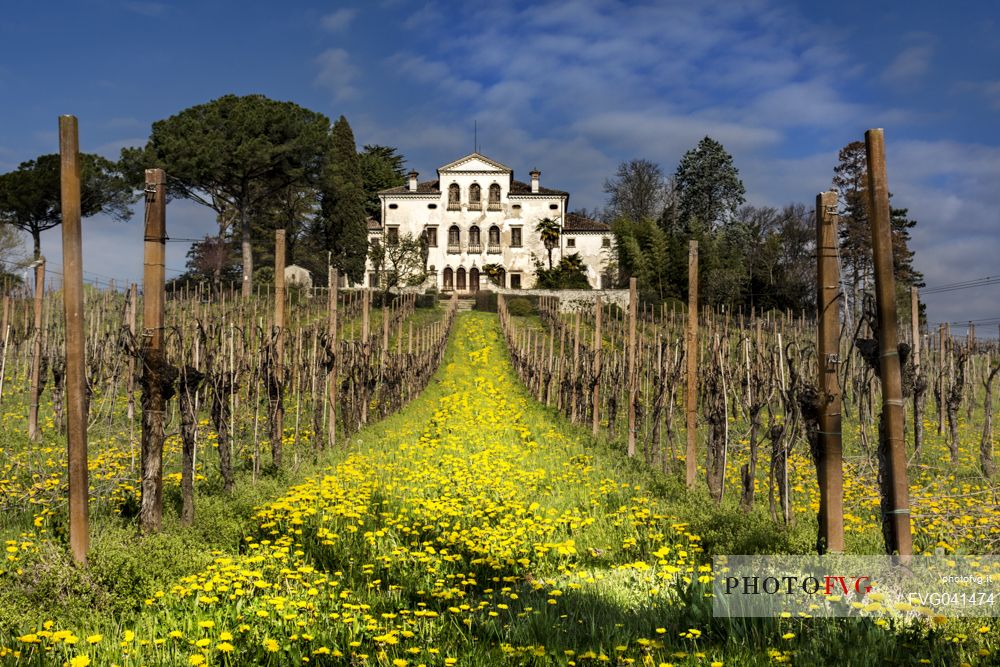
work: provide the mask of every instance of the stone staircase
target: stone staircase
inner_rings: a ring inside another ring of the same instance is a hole
[[[467,298],[458,298],[457,301],[456,310],[460,312],[465,311],[471,311],[476,303],[475,299]]]

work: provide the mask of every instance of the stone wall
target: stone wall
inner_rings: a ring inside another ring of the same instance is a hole
[[[596,298],[600,297],[603,304],[616,304],[624,310],[628,308],[629,302],[629,290],[576,290],[514,289],[493,287],[491,291],[503,294],[507,297],[530,296],[559,297],[559,312],[574,312],[578,310],[593,309]]]

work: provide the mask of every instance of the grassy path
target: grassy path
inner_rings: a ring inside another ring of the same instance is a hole
[[[495,317],[471,312],[458,319],[443,368],[421,397],[399,414],[362,432],[359,445],[323,476],[309,479],[257,512],[258,529],[238,556],[221,556],[203,570],[152,596],[144,613],[124,624],[109,618],[93,618],[86,628],[25,628],[21,637],[0,638],[0,658],[17,664],[124,665],[366,664],[391,666],[533,664],[746,665],[783,663],[824,664],[840,651],[835,641],[863,642],[870,650],[854,664],[874,664],[902,648],[903,637],[873,626],[828,626],[814,633],[798,619],[769,620],[732,628],[713,621],[701,587],[711,577],[701,561],[701,538],[666,510],[665,488],[650,488],[636,481],[655,479],[612,452],[598,447],[526,396],[512,372]]]

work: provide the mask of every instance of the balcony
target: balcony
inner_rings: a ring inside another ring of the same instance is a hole
[[[448,211],[461,211],[461,206],[460,202],[456,201],[449,201],[447,208]]]
[[[468,211],[482,211],[482,201],[471,201],[468,205]]]
[[[479,243],[475,243],[469,242],[467,249],[467,253],[472,254],[482,254],[482,245]]]
[[[501,254],[501,247],[499,243],[489,243],[487,247],[487,254]]]
[[[502,210],[501,203],[498,201],[490,201],[488,204],[488,211],[498,211]]]
[[[447,254],[461,254],[461,247],[460,243],[449,243],[447,247]]]

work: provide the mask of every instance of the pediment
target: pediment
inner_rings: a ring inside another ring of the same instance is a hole
[[[498,162],[478,153],[473,153],[468,155],[439,168],[438,173],[451,172],[483,172],[506,173],[512,173],[512,169]]]

